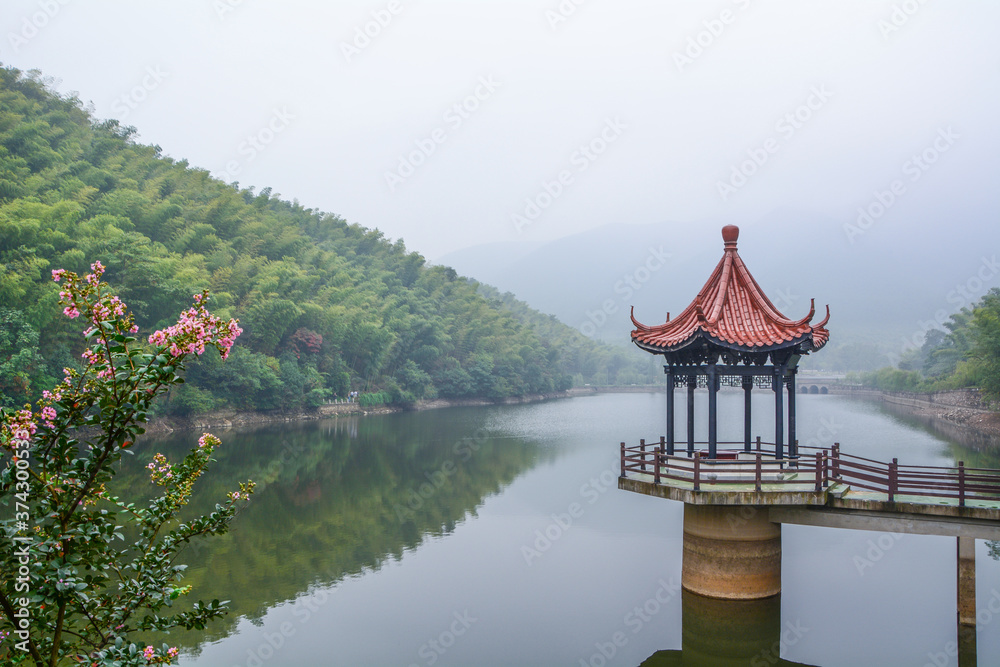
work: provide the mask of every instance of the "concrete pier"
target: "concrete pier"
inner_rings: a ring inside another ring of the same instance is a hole
[[[706,597],[730,600],[755,600],[779,595],[781,588],[781,526],[770,522],[767,507],[729,507],[685,504],[684,516],[682,587],[689,591]]]
[[[976,578],[975,539],[967,537],[957,537],[957,602],[959,657],[959,667],[973,666],[977,664],[977,652],[976,629],[977,618],[976,595]]]
[[[967,537],[957,537],[957,583],[958,605],[958,620],[961,625],[976,627],[976,574],[975,539]]]

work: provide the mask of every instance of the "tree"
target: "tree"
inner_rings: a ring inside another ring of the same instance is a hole
[[[44,360],[38,349],[38,332],[30,326],[19,311],[0,308],[0,408],[11,408],[22,404],[32,396],[33,386],[41,376],[44,365]]]
[[[191,592],[179,583],[185,566],[176,562],[181,551],[194,539],[223,533],[253,492],[253,482],[243,483],[209,514],[182,522],[178,516],[221,441],[206,433],[183,461],[172,464],[158,453],[148,465],[151,482],[162,490],[143,507],[113,495],[115,467],[142,432],[151,403],[165,390],[182,382],[178,375],[189,358],[215,346],[224,359],[241,331],[235,319],[225,322],[206,311],[207,292],[195,296],[195,305],[184,312],[175,325],[151,334],[146,345],[136,340],[133,316],[101,280],[104,268],[98,261],[84,278],[62,270],[51,272],[56,282],[66,281],[60,296],[66,317],[88,320],[83,371],[66,370],[63,381],[39,400],[36,407],[0,414],[0,506],[6,508],[1,522],[0,569],[4,574],[0,592],[0,633],[10,633],[0,648],[0,662],[6,665],[31,664],[51,667],[74,664],[131,666],[175,663],[177,648],[139,646],[131,639],[134,635],[178,628],[199,629],[227,612],[225,602],[195,602],[190,611],[168,614],[174,600]]]
[[[1000,289],[993,287],[974,310],[971,323],[973,342],[972,356],[979,361],[983,373],[982,388],[988,395],[995,399],[1000,397]]]

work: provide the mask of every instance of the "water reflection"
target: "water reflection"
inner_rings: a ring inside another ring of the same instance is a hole
[[[800,624],[793,622],[782,624],[780,596],[754,601],[731,601],[710,599],[683,590],[682,605],[682,649],[659,651],[642,663],[639,667],[758,667],[762,665],[776,665],[780,667],[803,666],[803,663],[790,662],[779,657],[782,651],[798,643],[809,631]]]
[[[397,559],[430,537],[448,534],[490,496],[500,491],[544,456],[535,442],[496,436],[483,428],[484,414],[453,410],[448,420],[412,415],[290,424],[220,434],[223,443],[209,472],[201,481],[189,510],[198,514],[208,512],[240,480],[253,479],[259,486],[251,506],[236,520],[232,533],[192,546],[179,559],[189,565],[185,578],[200,599],[231,599],[231,612],[225,621],[212,627],[211,640],[230,634],[240,616],[257,620],[278,603],[293,599],[314,587],[328,586],[346,577],[376,570],[388,559]],[[187,433],[150,442],[119,474],[119,481],[133,498],[141,497],[151,489],[142,467],[159,450],[173,460],[181,458],[198,435]],[[172,634],[170,644],[194,649],[205,636]]]
[[[947,440],[950,446],[950,452],[956,461],[964,461],[968,467],[996,468],[1000,467],[1000,436],[990,435],[944,419],[924,414],[915,414],[908,408],[890,403],[881,403],[882,410],[901,423],[911,427],[915,427]]]

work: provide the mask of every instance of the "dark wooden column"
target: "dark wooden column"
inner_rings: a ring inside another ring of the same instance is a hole
[[[783,407],[784,381],[785,369],[784,365],[775,365],[774,370],[773,390],[775,395],[775,446],[776,458],[780,460],[784,458],[784,420]]]
[[[742,387],[744,391],[744,448],[745,452],[751,452],[752,410],[752,392],[754,380],[752,376],[744,376],[742,379]]]
[[[697,383],[697,377],[693,374],[688,375],[687,392],[687,452],[689,456],[694,456],[694,421],[695,411],[694,406],[695,390]]]
[[[795,381],[797,370],[793,368],[788,371],[787,387],[788,395],[788,448],[790,458],[797,459],[799,455],[798,450],[796,430],[796,383]]]
[[[674,368],[671,364],[665,367],[665,372],[667,376],[666,411],[666,453],[670,456],[675,455],[675,406],[674,402],[675,376]]]
[[[717,397],[719,385],[718,369],[715,363],[711,363],[706,366],[707,381],[709,394],[708,405],[708,436],[709,458],[713,460],[717,458],[718,428]]]

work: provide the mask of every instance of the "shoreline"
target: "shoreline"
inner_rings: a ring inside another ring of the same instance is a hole
[[[220,410],[190,417],[156,417],[147,424],[146,433],[152,435],[207,429],[229,429],[268,424],[319,420],[347,416],[358,417],[457,407],[477,407],[526,404],[607,393],[641,393],[656,391],[657,387],[638,386],[608,387],[574,387],[566,391],[493,400],[479,398],[422,400],[409,407],[389,406],[362,406],[357,403],[342,403],[292,411],[258,411]],[[927,393],[891,392],[868,389],[839,389],[830,393],[882,402],[898,412],[920,418],[952,436],[971,436],[979,441],[992,442],[1000,450],[1000,411],[991,408],[977,390],[968,389]]]
[[[971,438],[981,446],[985,444],[1000,449],[1000,411],[991,407],[977,389],[965,389],[927,393],[893,392],[863,389],[836,391],[837,394],[879,401],[891,407],[893,411],[919,418],[937,430],[958,439]]]
[[[220,410],[188,417],[162,416],[151,419],[146,426],[146,435],[161,435],[179,432],[207,429],[227,429],[266,424],[311,421],[347,416],[355,417],[392,414],[402,412],[421,411],[454,407],[472,407],[527,404],[594,394],[598,392],[590,388],[573,388],[567,391],[542,394],[534,394],[497,400],[473,398],[467,399],[444,399],[422,400],[409,407],[391,406],[363,406],[358,403],[341,403],[324,405],[314,409],[259,411]]]

